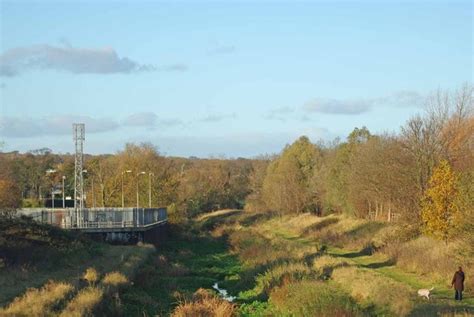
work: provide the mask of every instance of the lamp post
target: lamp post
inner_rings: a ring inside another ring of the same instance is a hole
[[[65,207],[65,182],[66,176],[62,176],[62,200],[63,210]]]
[[[137,178],[136,183],[136,194],[137,206],[137,210],[139,207],[139,176],[141,175],[145,175],[146,173],[142,171],[143,172],[140,172],[136,174]]]
[[[95,192],[94,187],[94,179],[92,176],[92,194],[93,204],[93,208],[97,207],[96,206]]]
[[[149,208],[153,207],[152,206],[152,202],[151,204],[152,199],[151,194],[151,176],[154,176],[154,173],[150,172],[148,173],[149,177],[149,189],[148,187],[149,191]]]
[[[85,195],[84,190],[81,196],[81,201],[80,205],[81,206],[80,208],[82,213],[82,209],[84,208],[84,197]],[[84,188],[83,182],[84,184],[84,178],[83,174],[88,173],[87,169],[83,169],[85,170],[82,170],[82,176],[81,178],[82,186],[80,187]]]
[[[121,176],[121,190],[122,208],[124,208],[124,174],[126,173],[130,173],[133,171],[129,170],[124,170],[126,171],[122,171]]]
[[[51,193],[51,197],[52,209],[54,209],[54,181],[55,180],[51,179],[52,184]],[[46,175],[50,175],[56,173],[56,170],[54,169],[49,169],[47,170],[46,171]]]

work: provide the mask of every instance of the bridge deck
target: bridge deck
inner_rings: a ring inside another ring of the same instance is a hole
[[[78,230],[88,233],[121,232],[143,232],[153,228],[167,223],[167,212],[166,208],[85,208],[81,210],[76,210],[72,208],[60,209],[53,209],[47,208],[34,209],[30,208],[28,209],[21,209],[18,214],[28,216],[39,222],[55,225],[67,230]]]

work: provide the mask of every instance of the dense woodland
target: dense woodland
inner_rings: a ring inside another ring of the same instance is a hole
[[[284,214],[309,212],[321,215],[332,213],[347,213],[361,218],[423,224],[426,231],[446,240],[457,232],[454,228],[463,228],[472,222],[474,203],[474,112],[473,87],[467,84],[454,91],[435,91],[426,101],[424,112],[410,119],[397,134],[373,134],[365,127],[356,128],[343,140],[313,143],[305,136],[286,146],[280,154],[250,159],[209,159],[168,157],[161,155],[153,144],[127,144],[123,150],[113,155],[85,155],[85,169],[86,205],[100,207],[121,206],[122,185],[125,207],[136,206],[136,192],[138,187],[140,206],[148,206],[150,188],[152,206],[168,206],[171,217],[180,218],[192,216],[197,213],[226,208],[244,208],[248,210]],[[53,186],[61,190],[64,175],[66,196],[73,196],[73,183],[74,159],[72,155],[54,154],[47,148],[24,153],[0,153],[0,199],[3,208],[41,206],[44,199],[50,197]]]

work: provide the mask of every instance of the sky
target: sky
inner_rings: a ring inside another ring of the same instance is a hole
[[[167,156],[228,157],[249,157],[280,152],[282,148],[302,135],[307,135],[314,142],[344,138],[356,127],[366,126],[372,133],[396,133],[411,116],[422,112],[426,97],[437,89],[456,89],[466,82],[473,83],[473,6],[472,1],[290,1],[54,1],[0,1],[0,140],[3,144],[0,151],[27,151],[45,147],[61,153],[73,152],[72,123],[86,123],[85,153],[117,153],[129,142],[150,142]]]

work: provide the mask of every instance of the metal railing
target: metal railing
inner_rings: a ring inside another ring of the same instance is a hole
[[[18,214],[28,216],[39,222],[58,226],[67,229],[95,229],[122,228],[142,228],[162,223],[167,222],[167,212],[166,208],[85,208],[81,210],[76,210],[73,208],[67,208],[65,209],[23,209],[19,210]]]

